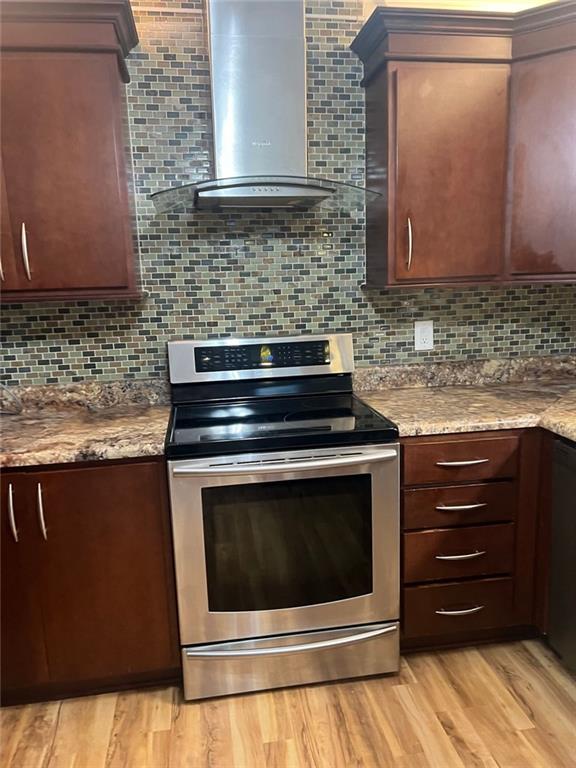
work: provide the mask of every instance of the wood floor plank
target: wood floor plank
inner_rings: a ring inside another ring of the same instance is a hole
[[[9,765],[17,749],[28,721],[31,716],[33,705],[23,706],[5,708],[0,711],[0,765]]]
[[[539,750],[533,746],[526,734],[531,734],[535,729],[526,729],[516,730],[512,728],[500,709],[496,706],[488,704],[468,710],[466,714],[473,724],[480,737],[490,748],[491,753],[500,768],[560,768],[554,764],[551,754],[547,763],[542,765],[541,756],[538,754]]]
[[[286,739],[277,741],[264,743],[265,764],[266,768],[300,768],[304,768],[304,764],[300,760],[296,744],[293,739]]]
[[[217,699],[205,702],[185,702],[179,692],[176,706],[170,743],[169,768],[220,768],[233,765],[232,739],[227,699]]]
[[[233,766],[252,766],[265,765],[264,743],[262,738],[256,697],[250,695],[231,697],[228,705],[233,759]]]
[[[566,693],[563,686],[558,686],[545,669],[533,656],[528,656],[534,661],[528,661],[525,650],[519,646],[495,649],[486,648],[482,653],[491,662],[494,670],[502,679],[506,687],[519,703],[527,715],[543,735],[547,734],[550,740],[552,750],[565,756],[561,759],[568,760],[572,755],[576,756],[576,707],[571,696]]]
[[[2,710],[0,724],[0,753],[2,758],[1,765],[6,766],[24,766],[34,768],[44,765],[49,755],[55,736],[61,704],[60,702],[48,702]]]
[[[532,641],[411,655],[402,660],[400,675],[297,688],[196,702],[185,702],[178,687],[135,691],[0,709],[0,763],[3,768],[389,768],[576,768],[576,680],[560,667],[555,655],[540,642]]]
[[[353,749],[353,753],[359,764],[371,767],[378,766],[382,768],[395,765],[395,757],[393,749],[400,750],[389,724],[366,694],[366,687],[359,681],[342,686],[333,686],[332,693],[338,698],[343,718],[342,727],[346,729]],[[389,743],[389,736],[393,743]]]
[[[448,712],[438,712],[437,716],[443,728],[448,736],[466,768],[498,768],[498,764],[491,755],[489,747],[484,743],[468,718],[466,712],[457,708],[453,708]]]
[[[452,651],[438,655],[438,659],[448,679],[460,698],[463,707],[473,707],[482,706],[492,703],[497,705],[502,717],[506,719],[512,729],[519,730],[535,727],[533,723],[491,668],[478,649],[462,649],[457,652]]]
[[[342,721],[341,708],[337,698],[332,691],[333,686],[309,686],[299,690],[302,709],[302,716],[305,720],[309,738],[309,743],[315,747],[310,752],[311,764],[319,767],[341,765],[356,766],[353,747],[346,729],[341,728]]]
[[[464,768],[464,765],[447,734],[417,684],[410,684],[405,686],[399,686],[394,692],[400,705],[408,716],[428,761],[433,768]]]
[[[322,765],[322,756],[320,750],[320,741],[315,725],[311,719],[310,712],[307,706],[307,700],[302,695],[302,688],[290,688],[285,690],[286,704],[291,730],[293,734],[294,747],[298,756],[298,765],[307,768],[317,768]]]
[[[262,693],[254,695],[254,700],[257,707],[261,733],[264,743],[282,743],[293,740],[294,731],[292,725],[289,702],[290,693],[288,689]]]
[[[391,755],[394,763],[404,756],[422,753],[422,747],[409,720],[402,710],[398,708],[390,693],[379,689],[374,680],[363,682],[366,703],[373,713],[374,724],[385,743],[387,748]]]
[[[62,702],[54,740],[46,764],[47,768],[81,768],[105,768],[109,743],[111,738],[117,699],[117,694],[112,693],[94,697],[71,699]]]
[[[418,684],[435,712],[445,712],[460,708],[465,704],[450,678],[446,674],[438,659],[438,655],[433,653],[418,653],[408,658],[408,664],[413,674],[414,682]]]
[[[112,768],[123,768],[128,765],[138,766],[147,764],[147,756],[150,748],[149,735],[164,729],[170,731],[172,726],[172,708],[173,688],[145,690],[118,693],[114,715],[112,734],[109,744],[106,765]]]
[[[546,671],[548,675],[554,682],[576,705],[576,685],[574,685],[575,677],[564,667],[559,662],[558,656],[543,642],[536,640],[522,641],[517,647],[528,654],[526,658],[533,657]]]

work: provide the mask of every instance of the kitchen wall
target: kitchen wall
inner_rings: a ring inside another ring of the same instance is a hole
[[[145,300],[134,302],[14,305],[3,310],[4,337],[2,347],[5,382],[12,383],[65,383],[95,376],[102,380],[165,375],[165,342],[172,338],[239,334],[350,331],[355,334],[357,359],[362,364],[520,355],[576,353],[576,288],[568,286],[377,291],[363,289],[364,222],[362,209],[342,213],[324,212],[217,215],[156,215],[148,195],[172,184],[206,178],[211,174],[210,94],[205,19],[200,0],[132,0],[141,41],[128,63],[133,78],[128,90],[139,226],[139,247]],[[310,173],[362,183],[364,165],[362,68],[348,46],[361,24],[363,0],[309,0],[307,10],[309,86],[309,151]],[[433,318],[437,330],[433,352],[412,351],[413,320]]]

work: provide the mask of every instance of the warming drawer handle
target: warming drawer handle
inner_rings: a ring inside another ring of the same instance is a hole
[[[478,605],[468,609],[459,610],[455,610],[439,609],[434,612],[439,615],[450,616],[462,616],[474,614],[484,609],[485,605]]]
[[[348,645],[384,635],[397,631],[397,624],[365,632],[313,643],[265,648],[231,650],[195,649],[186,650],[186,656],[190,658],[217,658],[250,657],[281,655],[318,650]]]
[[[458,555],[436,555],[435,559],[443,561],[458,561],[469,560],[477,558],[482,556],[486,554],[486,551],[473,551],[475,552]]]
[[[457,461],[437,461],[435,465],[442,467],[463,467],[470,466],[487,463],[491,460],[487,458],[478,459]]]
[[[199,475],[233,475],[264,474],[305,470],[312,470],[336,467],[358,465],[397,458],[396,450],[383,450],[378,452],[359,454],[354,456],[312,460],[308,461],[297,461],[273,462],[265,464],[254,464],[222,466],[215,465],[206,467],[184,466],[172,468],[172,474],[176,476]]]
[[[447,505],[441,504],[436,506],[435,509],[439,511],[451,511],[455,512],[460,511],[467,511],[482,508],[487,506],[487,502],[483,502],[481,503],[477,503],[465,505]]]

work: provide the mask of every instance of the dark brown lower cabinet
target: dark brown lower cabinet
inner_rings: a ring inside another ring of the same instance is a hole
[[[403,439],[403,537],[402,646],[405,650],[457,644],[466,644],[515,635],[534,635],[541,629],[538,610],[537,531],[550,510],[542,502],[541,454],[545,436],[541,430],[530,429],[408,438]]]
[[[28,504],[26,475],[17,473],[2,473],[1,533],[1,642],[1,679],[2,691],[10,691],[47,684],[49,679],[46,649],[43,637],[43,626],[38,575],[38,566],[41,554],[41,542],[37,534],[37,523],[33,508]]]
[[[140,683],[172,680],[180,674],[171,542],[164,462],[158,461],[11,473],[4,472],[2,486],[2,690],[4,703],[82,693]]]

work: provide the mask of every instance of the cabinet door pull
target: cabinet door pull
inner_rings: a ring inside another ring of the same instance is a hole
[[[447,505],[441,504],[436,506],[435,509],[439,511],[443,511],[448,512],[467,511],[482,508],[487,506],[486,501],[481,503],[477,503],[465,505]]]
[[[406,265],[407,271],[410,271],[412,263],[413,249],[413,230],[412,225],[411,218],[409,215],[407,218],[408,240],[408,249],[407,260]]]
[[[39,523],[42,535],[45,541],[47,540],[47,530],[45,522],[43,503],[42,488],[41,483],[37,483],[37,503]]]
[[[8,513],[10,526],[13,538],[17,544],[19,540],[15,519],[14,505],[13,496],[13,487],[11,482],[8,487]]]
[[[26,274],[28,280],[31,281],[31,274],[27,242],[27,234],[26,229],[25,222],[22,222],[21,231],[21,239],[22,257]]]
[[[486,554],[486,551],[474,551],[474,552],[458,555],[436,555],[434,559],[445,561],[458,561],[474,559],[482,556]]]
[[[455,616],[461,616],[470,615],[478,612],[484,609],[485,605],[478,605],[468,609],[458,610],[454,610],[440,609],[435,611],[436,615]]]
[[[442,467],[463,467],[476,465],[486,463],[491,460],[487,458],[483,458],[481,459],[468,460],[456,461],[437,461],[435,465]]]
[[[0,280],[3,281],[5,280],[5,277],[2,263],[1,254],[0,255]]]

